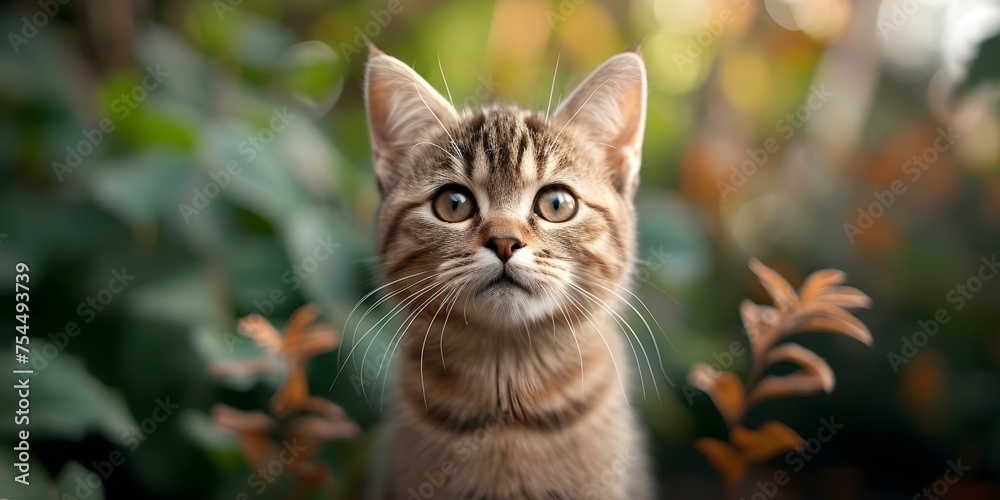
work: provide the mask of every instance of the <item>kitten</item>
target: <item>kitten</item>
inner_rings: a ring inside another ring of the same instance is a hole
[[[381,277],[407,317],[401,331],[395,389],[371,499],[644,499],[652,496],[640,430],[624,396],[629,392],[626,363],[617,363],[627,349],[614,316],[627,291],[634,258],[636,220],[632,200],[638,185],[647,93],[645,67],[638,49],[613,56],[591,74],[551,115],[498,104],[478,110],[457,110],[407,65],[371,46],[366,71],[365,94],[374,165],[382,198],[378,218],[378,252]]]

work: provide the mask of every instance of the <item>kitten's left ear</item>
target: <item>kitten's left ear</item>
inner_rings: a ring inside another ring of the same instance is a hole
[[[631,50],[611,57],[586,78],[557,109],[555,117],[558,128],[571,124],[584,132],[587,140],[607,145],[607,157],[611,168],[615,169],[615,181],[617,190],[627,196],[632,196],[637,188],[646,113],[647,91],[646,70],[639,50],[637,46]]]
[[[366,66],[365,93],[366,108],[373,153],[373,163],[382,193],[388,192],[403,174],[399,158],[417,142],[430,129],[449,126],[457,117],[455,110],[443,96],[407,65],[370,45],[369,56]]]

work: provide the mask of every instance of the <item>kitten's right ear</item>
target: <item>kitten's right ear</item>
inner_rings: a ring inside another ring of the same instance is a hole
[[[417,143],[429,127],[447,127],[457,119],[457,113],[447,100],[412,69],[397,59],[387,55],[372,45],[369,45],[369,56],[366,66],[365,93],[366,108],[372,147],[374,169],[379,181],[380,190],[384,193],[388,192],[400,177],[400,158]]]

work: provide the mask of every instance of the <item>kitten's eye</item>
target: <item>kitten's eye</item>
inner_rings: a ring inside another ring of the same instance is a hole
[[[578,206],[576,198],[567,188],[559,186],[551,186],[541,190],[538,195],[535,204],[535,212],[544,219],[551,222],[565,222],[572,218],[576,215]]]
[[[468,189],[455,185],[444,187],[437,195],[432,204],[434,212],[440,219],[446,222],[453,223],[461,222],[470,218],[474,213],[476,209],[475,201]]]

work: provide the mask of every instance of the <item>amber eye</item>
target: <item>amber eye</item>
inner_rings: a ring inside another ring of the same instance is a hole
[[[438,218],[446,222],[453,223],[461,222],[470,218],[476,212],[476,205],[473,197],[469,190],[463,187],[455,185],[450,185],[440,190],[433,200],[433,209]]]
[[[535,212],[544,219],[551,222],[565,222],[576,216],[578,205],[576,198],[567,188],[560,186],[550,186],[541,190],[537,196],[535,204]]]

